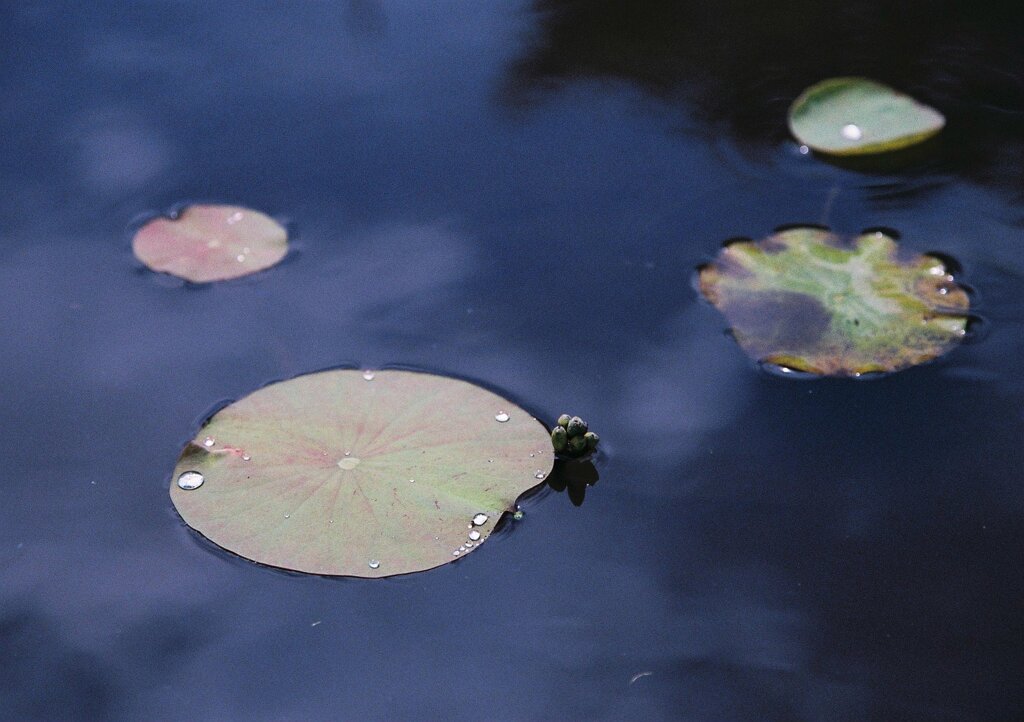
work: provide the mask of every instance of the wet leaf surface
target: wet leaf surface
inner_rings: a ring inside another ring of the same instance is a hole
[[[269,268],[282,260],[288,249],[287,232],[283,226],[263,213],[242,207],[221,205],[195,205],[184,208],[175,218],[159,217],[147,222],[135,235],[132,244],[135,256],[151,270],[167,273],[195,283],[202,283],[237,278]]]
[[[806,89],[793,103],[789,112],[790,131],[802,143],[817,151],[833,155],[863,155],[899,150],[923,141],[937,134],[946,124],[941,113],[887,86],[867,78],[830,78]]]
[[[818,228],[796,228],[779,232],[763,240],[733,243],[722,249],[715,261],[700,270],[700,292],[725,315],[740,346],[756,360],[790,369],[822,375],[850,376],[899,370],[938,357],[960,342],[966,332],[969,298],[938,258],[902,251],[893,239],[878,231],[847,240]]]
[[[547,431],[535,418],[496,394],[461,380],[417,372],[336,370],[307,375],[267,386],[218,412],[185,449],[172,475],[170,497],[186,523],[215,543],[246,558],[280,568],[317,574],[380,577],[424,570],[448,563],[477,549],[518,496],[547,478],[554,461]]]

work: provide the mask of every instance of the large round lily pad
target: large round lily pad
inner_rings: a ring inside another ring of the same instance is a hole
[[[381,577],[433,568],[475,551],[519,496],[548,476],[555,460],[546,428],[526,412],[498,395],[467,382],[430,374],[393,370],[370,372],[334,370],[310,374],[267,386],[216,413],[184,451],[169,483],[172,501],[187,524],[217,544],[245,558],[276,567],[317,574]]]
[[[894,371],[935,358],[959,343],[967,331],[969,299],[939,258],[903,251],[891,237],[877,231],[846,240],[818,228],[797,228],[779,232],[759,242],[737,242],[724,247],[714,262],[702,268],[699,278],[700,291],[725,315],[740,346],[758,361],[821,375],[856,376],[868,373]]]
[[[885,85],[864,78],[844,77],[822,81],[805,90],[793,103],[789,112],[789,126],[792,133],[800,142],[817,151],[833,155],[852,155],[871,154],[901,149],[935,136],[943,127],[946,121],[941,113]]]
[[[167,273],[195,283],[201,283],[236,278],[269,268],[279,262],[288,252],[287,232],[283,226],[263,213],[242,207],[221,205],[195,205],[184,208],[175,218],[159,217],[147,222],[134,236],[132,244],[135,256],[151,270]]]

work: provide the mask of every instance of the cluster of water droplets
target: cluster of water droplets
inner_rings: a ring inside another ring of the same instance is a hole
[[[452,552],[453,556],[457,557],[466,552],[479,542],[482,536],[480,531],[475,527],[480,527],[487,523],[489,516],[483,512],[475,514],[468,525],[469,531],[467,535],[467,540],[460,545],[460,547]]]

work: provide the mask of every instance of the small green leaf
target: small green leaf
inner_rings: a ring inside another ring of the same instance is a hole
[[[464,381],[424,373],[384,370],[369,375],[352,369],[314,373],[267,386],[218,412],[181,454],[169,490],[175,507],[188,525],[218,545],[248,559],[276,567],[315,574],[381,577],[434,568],[477,550],[519,495],[537,484],[538,472],[552,469],[554,458],[545,428],[529,414],[496,394]],[[496,420],[498,410],[509,416],[503,423]]]
[[[944,127],[945,119],[941,113],[887,86],[865,78],[845,77],[825,80],[808,88],[794,101],[789,112],[789,127],[795,139],[817,151],[837,156],[881,153],[901,149],[932,137]]]
[[[160,217],[147,222],[134,236],[132,244],[134,255],[151,270],[167,273],[195,283],[203,283],[236,278],[260,271],[277,264],[288,252],[287,232],[284,227],[263,213],[242,207],[215,205],[194,205],[184,209],[174,218]]]
[[[967,294],[954,280],[940,259],[899,250],[895,240],[879,232],[867,233],[847,241],[819,228],[799,228],[782,231],[759,242],[737,242],[724,247],[714,262],[701,269],[699,280],[701,293],[725,315],[740,346],[754,359],[791,369],[829,376],[858,376],[866,373],[894,371],[936,358],[958,344],[965,335],[969,302]]]

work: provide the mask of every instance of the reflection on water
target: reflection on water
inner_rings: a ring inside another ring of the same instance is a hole
[[[588,487],[595,485],[599,479],[599,472],[592,461],[556,459],[553,471],[547,480],[547,485],[556,492],[567,492],[568,497],[574,506],[581,506],[584,501]]]
[[[653,94],[692,110],[707,123],[707,133],[728,132],[747,145],[761,146],[788,138],[785,120],[789,105],[801,91],[825,77],[857,75],[873,78],[915,95],[943,112],[949,120],[939,151],[907,153],[902,162],[938,164],[1020,197],[1024,149],[1024,78],[1008,69],[1024,67],[1024,50],[1016,40],[1024,30],[1024,8],[1014,3],[970,4],[917,0],[907,3],[864,2],[836,4],[799,0],[763,5],[737,0],[712,4],[658,0],[639,4],[624,0],[598,0],[584,3],[567,0],[534,0],[532,10],[540,31],[513,66],[504,97],[514,105],[539,100],[543,92],[579,80],[608,78],[632,83]],[[852,167],[862,168],[866,162],[860,158]]]
[[[133,8],[11,5],[0,12],[9,41],[0,47],[0,229],[0,379],[4,502],[0,519],[0,718],[135,719],[589,719],[789,720],[1018,719],[1024,710],[1021,585],[1024,358],[1020,191],[1020,10],[1016,6],[845,2],[840,9],[797,0],[774,5],[598,2],[250,4],[227,1]],[[401,364],[482,381],[545,420],[579,408],[603,437],[591,476],[554,477],[507,533],[443,569],[382,582],[310,578],[263,570],[197,540],[173,513],[166,491],[174,460],[210,407],[277,379],[339,364],[372,369]],[[987,325],[983,337],[940,360],[870,384],[803,383],[759,373],[690,285],[694,269],[731,236],[762,237],[781,224],[824,222],[843,234],[877,226],[900,228],[908,249],[945,252],[961,261]],[[808,83],[838,72],[865,72],[939,107],[951,119],[944,145],[909,171],[841,168],[802,154],[784,135],[787,102]],[[256,278],[201,288],[170,285],[134,266],[129,246],[133,218],[182,200],[244,203],[284,217],[301,252]]]

